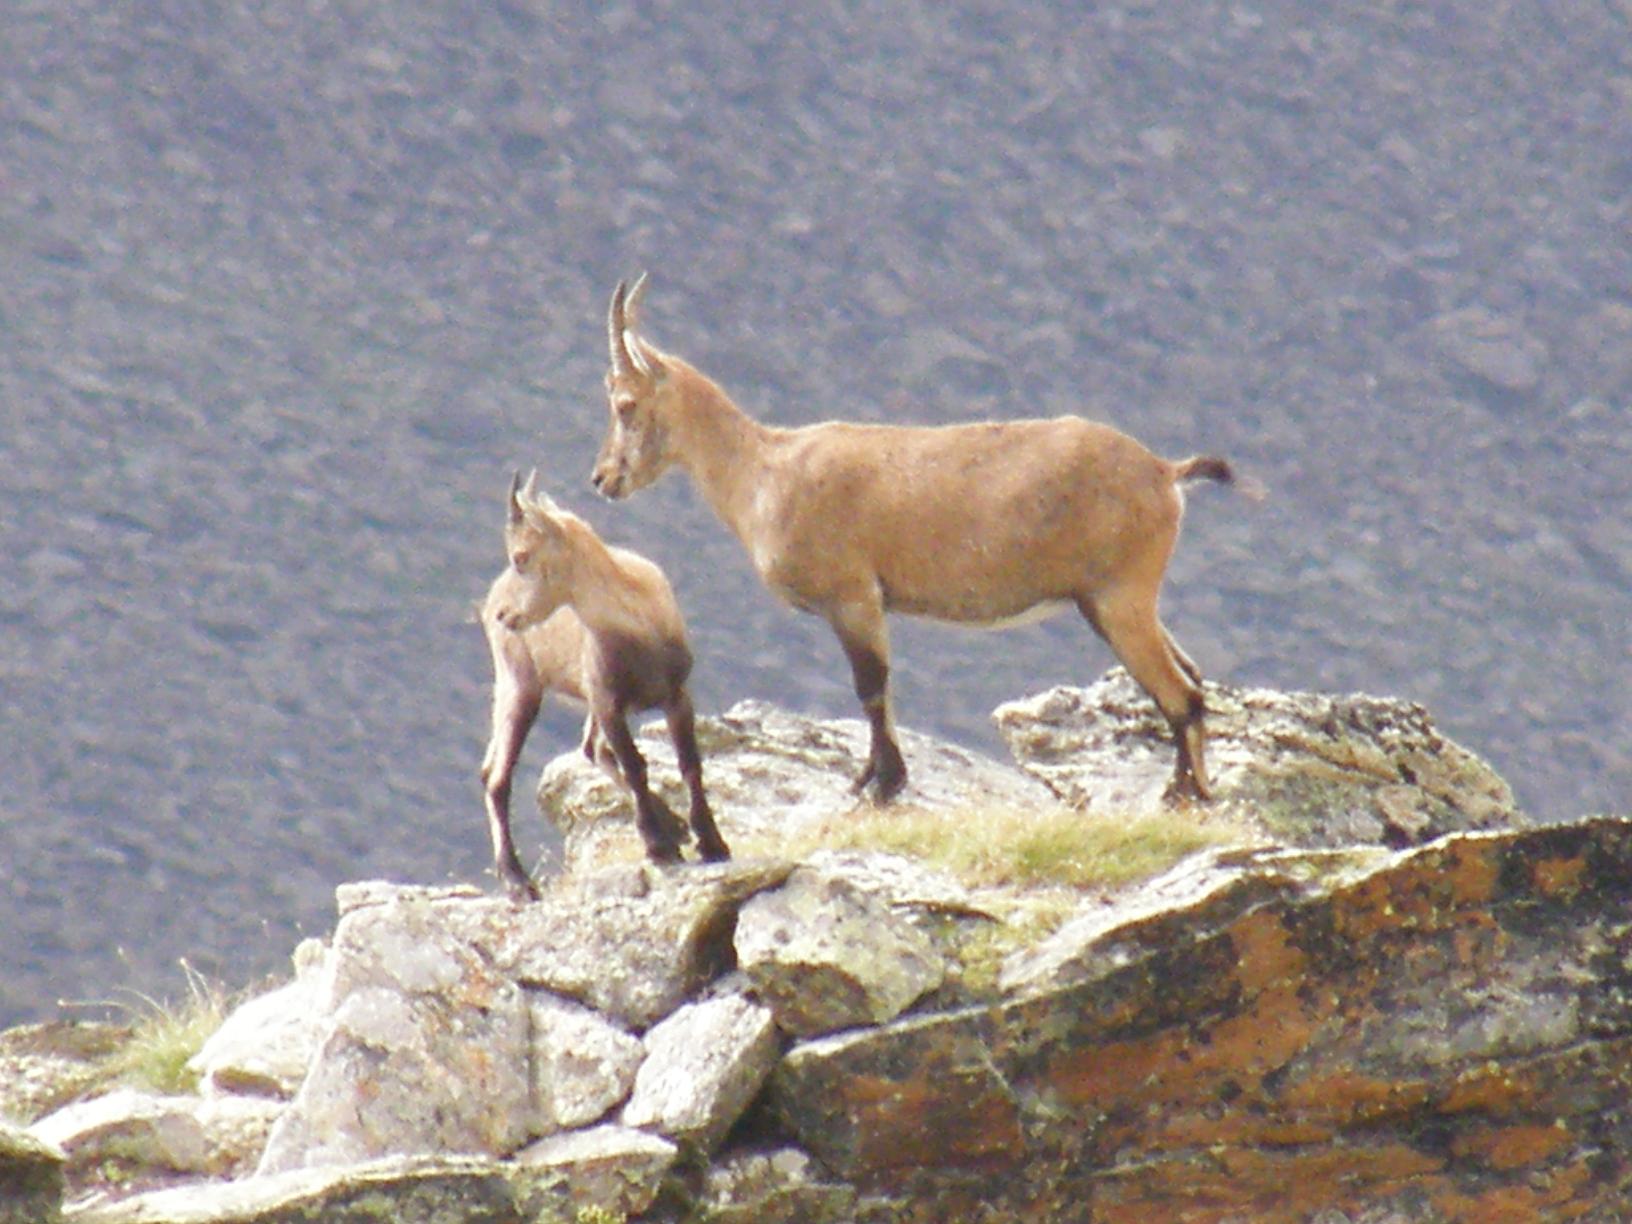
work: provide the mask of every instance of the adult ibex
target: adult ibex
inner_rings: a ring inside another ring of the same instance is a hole
[[[1155,701],[1173,730],[1178,756],[1168,796],[1206,799],[1212,795],[1204,764],[1203,697],[1199,671],[1158,618],[1158,590],[1176,539],[1183,510],[1182,483],[1195,477],[1232,482],[1230,464],[1211,456],[1168,462],[1114,428],[1075,416],[931,427],[826,422],[788,430],[760,424],[738,409],[720,387],[682,359],[654,347],[636,332],[636,311],[646,280],[644,273],[631,288],[619,282],[610,304],[609,431],[594,467],[593,484],[606,497],[622,499],[678,464],[747,550],[763,582],[794,607],[824,617],[841,640],[871,731],[870,756],[854,787],[886,802],[906,784],[906,768],[894,735],[888,685],[887,611],[977,625],[1001,625],[1074,605]]]
[[[532,478],[523,489],[518,478],[511,485],[505,539],[510,565],[493,583],[479,616],[492,652],[495,671],[492,732],[482,768],[497,871],[513,895],[539,896],[516,854],[510,833],[509,798],[513,771],[523,743],[546,693],[589,706],[582,750],[630,788],[635,800],[638,827],[649,856],[658,862],[678,862],[685,826],[649,788],[646,764],[629,730],[628,715],[652,708],[663,709],[690,800],[690,821],[703,859],[715,861],[730,857],[704,794],[693,707],[687,686],[692,660],[682,617],[667,578],[654,563],[628,550],[607,546],[585,521],[534,493]]]

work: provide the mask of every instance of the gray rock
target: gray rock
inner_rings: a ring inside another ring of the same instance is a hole
[[[625,1126],[654,1130],[705,1151],[713,1151],[755,1095],[778,1057],[778,1044],[772,1011],[740,996],[730,996],[684,1006],[645,1035],[647,1056],[638,1073],[633,1093],[620,1118]]]
[[[200,1076],[201,1087],[207,1092],[250,1093],[285,1098],[292,1096],[304,1077],[316,1050],[319,1034],[318,1006],[320,995],[329,988],[325,978],[327,960],[325,948],[318,940],[306,940],[295,950],[296,976],[285,985],[250,999],[236,1008],[186,1065]]]
[[[511,1170],[495,1162],[465,1156],[392,1157],[338,1169],[303,1169],[227,1182],[214,1182],[158,1190],[113,1203],[93,1206],[73,1214],[74,1224],[383,1224],[513,1224],[518,1218]]]
[[[923,995],[939,987],[945,975],[945,961],[926,934],[882,900],[834,872],[801,867],[781,888],[761,894],[743,905],[734,939],[740,965],[753,984],[755,995],[771,1008],[781,1029],[799,1038],[843,1028],[889,1021]]]
[[[64,1107],[31,1126],[34,1137],[64,1152],[72,1167],[96,1162],[110,1155],[142,1165],[175,1171],[210,1172],[210,1145],[197,1114],[198,1098],[187,1096],[161,1096],[125,1088]]]
[[[131,1029],[124,1025],[59,1020],[41,1024],[24,1025],[0,1033],[0,1120],[30,1123],[74,1100],[105,1075],[104,1061],[128,1039]]]
[[[727,1154],[706,1173],[701,1200],[708,1224],[846,1224],[854,1218],[856,1191],[845,1183],[829,1181],[811,1155],[795,1147],[766,1151],[749,1151]]]
[[[0,1119],[0,1224],[51,1224],[60,1219],[64,1189],[65,1154],[53,1145]]]
[[[1423,707],[1399,699],[1247,689],[1207,684],[1207,761],[1217,800],[1196,814],[1232,817],[1279,843],[1316,847],[1420,843],[1450,831],[1506,827],[1524,822],[1507,784],[1485,762],[1440,734]],[[1124,670],[1118,667],[1087,688],[1061,687],[997,707],[993,719],[1018,763],[1069,805],[1110,817],[1156,809],[1174,766],[1171,733],[1153,703]]]
[[[1481,306],[1470,306],[1440,315],[1432,324],[1435,339],[1442,353],[1457,366],[1500,391],[1528,394],[1536,389],[1548,355],[1546,346],[1511,319]]]
[[[442,901],[407,889],[395,898],[349,910],[335,930],[328,997],[323,1000],[324,1032],[315,1061],[289,1107],[273,1129],[261,1167],[263,1174],[310,1166],[356,1163],[385,1155],[441,1152],[499,1155],[513,1151],[526,1140],[532,1120],[528,1067],[529,1024],[524,994],[453,920],[474,906],[479,919],[490,911],[478,900]]]
[[[759,701],[742,701],[721,716],[698,718],[698,739],[705,758],[705,782],[724,835],[739,856],[784,854],[791,841],[814,835],[827,822],[841,820],[858,806],[849,786],[865,760],[869,733],[862,720],[810,718]],[[638,858],[641,854],[628,795],[577,752],[557,757],[544,770],[538,792],[541,809],[565,837],[564,853],[569,873],[617,858]],[[1015,767],[949,743],[904,729],[898,733],[911,776],[905,801],[949,807],[996,800],[1008,805],[1047,802],[1046,792]],[[654,782],[673,805],[683,803],[665,733],[659,721],[640,730],[642,750],[653,763]]]
[[[790,863],[737,862],[666,870],[633,864],[566,877],[549,888],[542,902],[520,908],[495,941],[495,965],[519,982],[577,999],[630,1029],[643,1030],[674,1010],[699,987],[727,967],[732,956],[729,934],[743,900],[783,881],[793,869]]]
[[[519,1186],[530,1177],[542,1175],[544,1193],[518,1191],[517,1198],[525,1219],[551,1219],[543,1213],[551,1202],[579,1207],[589,1204],[629,1218],[648,1209],[679,1152],[676,1145],[659,1136],[621,1126],[607,1125],[540,1139],[517,1154],[514,1161]]]
[[[598,1013],[569,1000],[537,991],[527,993],[532,1030],[531,1057],[532,1090],[536,1114],[531,1133],[542,1136],[583,1127],[598,1120],[628,1096],[645,1053],[640,1039],[619,1028]]]

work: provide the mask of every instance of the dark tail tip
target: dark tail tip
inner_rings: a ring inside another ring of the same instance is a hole
[[[1176,477],[1181,482],[1193,479],[1208,479],[1223,484],[1235,486],[1241,494],[1254,501],[1262,501],[1267,493],[1262,483],[1250,477],[1238,480],[1232,465],[1228,461],[1216,456],[1196,456],[1176,464]]]
[[[1193,479],[1208,479],[1225,484],[1232,484],[1236,478],[1233,469],[1226,460],[1215,456],[1196,456],[1183,461],[1176,465],[1177,477],[1181,482]]]

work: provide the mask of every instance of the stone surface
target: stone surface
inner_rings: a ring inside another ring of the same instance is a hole
[[[838,873],[810,867],[798,869],[782,887],[759,894],[743,906],[734,938],[739,964],[752,982],[756,996],[770,1007],[780,1028],[793,1036],[806,1037],[853,1026],[886,1022],[941,984],[945,974],[945,960],[929,938],[907,918]]]
[[[640,863],[583,872],[551,883],[541,903],[520,908],[506,926],[494,950],[495,962],[520,982],[576,999],[631,1029],[643,1030],[671,1012],[699,987],[726,967],[731,959],[730,931],[744,899],[784,881],[794,868],[790,862],[738,862],[661,871]]]
[[[1121,926],[1082,931],[1011,1001],[817,1040],[792,1049],[773,1080],[776,1104],[804,1146],[861,1187],[910,1196],[897,1219],[1309,1220],[1324,1212],[1400,1211],[1409,1219],[1613,1218],[1632,1183],[1632,992],[1625,967],[1632,958],[1632,822],[1603,819],[1528,830],[1453,835],[1422,848],[1369,856],[1287,851],[1212,865],[1167,885],[1180,912],[1158,916],[1147,902]]]
[[[222,1093],[251,1093],[288,1099],[300,1085],[315,1053],[319,1034],[319,1001],[326,989],[327,952],[320,941],[306,940],[295,950],[296,976],[283,986],[251,998],[237,1007],[187,1064],[199,1077],[204,1091]]]
[[[518,1224],[519,1216],[510,1170],[494,1162],[465,1157],[420,1156],[387,1158],[342,1168],[311,1168],[231,1182],[217,1182],[154,1191],[114,1203],[94,1205],[73,1214],[74,1224]]]
[[[764,1151],[747,1151],[726,1156],[710,1169],[704,1181],[699,1217],[703,1224],[851,1224],[857,1197],[853,1187],[830,1180],[809,1154],[793,1147]]]
[[[677,1145],[659,1136],[621,1126],[606,1125],[540,1139],[518,1153],[513,1164],[526,1174],[544,1174],[549,1189],[542,1202],[535,1196],[518,1196],[526,1218],[534,1218],[552,1203],[569,1203],[576,1207],[590,1205],[629,1217],[645,1211],[656,1197],[663,1177],[674,1164],[678,1153]]]
[[[54,1224],[60,1217],[65,1185],[63,1152],[53,1145],[0,1119],[0,1224]]]
[[[857,719],[825,720],[801,715],[758,701],[742,701],[720,716],[699,717],[697,727],[709,796],[724,835],[738,855],[782,854],[790,841],[819,831],[824,823],[841,819],[859,803],[849,788],[867,758],[867,724]],[[553,759],[543,772],[538,793],[540,807],[564,837],[568,870],[639,855],[632,805],[625,792],[576,752]],[[1046,793],[1030,778],[1006,763],[904,728],[898,733],[911,776],[903,801],[951,808],[980,801],[1022,805],[1045,801]],[[654,779],[672,805],[683,805],[684,796],[675,780],[672,751],[660,721],[640,729],[641,748],[653,764]]]
[[[38,1121],[30,1129],[33,1136],[65,1153],[72,1164],[94,1162],[110,1157],[167,1170],[210,1173],[210,1145],[197,1112],[200,1102],[197,1097],[153,1094],[130,1089],[119,1089],[66,1107]]]
[[[1483,761],[1440,734],[1422,706],[1390,698],[1283,692],[1207,684],[1207,761],[1216,794],[1215,803],[1196,810],[1200,820],[1213,814],[1242,821],[1276,843],[1315,846],[1419,844],[1444,833],[1524,824],[1507,783]],[[1172,734],[1153,702],[1119,667],[1086,688],[1060,687],[998,707],[992,717],[1020,766],[1044,782],[1061,801],[1097,816],[1146,811],[1156,807],[1173,769]]]
[[[59,1020],[41,1024],[23,1025],[0,1033],[0,1121],[11,1121],[26,1125],[70,1102],[104,1075],[103,1061],[123,1044],[131,1032],[127,1025]]]
[[[527,998],[531,1024],[531,1070],[533,1101],[536,1112],[530,1133],[542,1136],[582,1127],[597,1121],[628,1096],[645,1053],[641,1040],[590,1009],[544,992],[532,991]]]
[[[713,1150],[752,1100],[780,1053],[771,1010],[735,994],[682,1007],[645,1035],[647,1056],[640,1069],[631,1098],[620,1115],[623,1125],[653,1130],[705,1152]]]
[[[271,1135],[260,1169],[266,1173],[310,1166],[347,1164],[393,1154],[444,1153],[501,1155],[524,1143],[532,1120],[528,1066],[529,1018],[523,993],[449,917],[449,907],[413,889],[389,899],[349,910],[336,928],[327,996],[322,1000],[323,1034],[310,1071]],[[487,916],[493,907],[471,899],[462,903]]]

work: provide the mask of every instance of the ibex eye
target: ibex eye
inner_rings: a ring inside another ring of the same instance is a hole
[[[524,551],[515,553],[511,558],[513,567],[519,570],[524,569],[530,559],[530,554]]]

